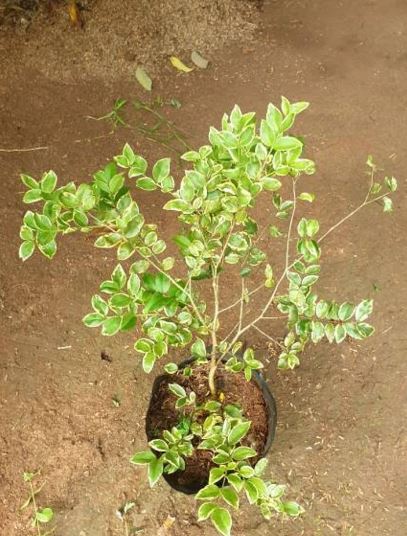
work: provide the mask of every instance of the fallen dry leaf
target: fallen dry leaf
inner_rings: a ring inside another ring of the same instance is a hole
[[[144,89],[148,91],[151,91],[152,87],[152,81],[148,74],[147,73],[144,68],[139,66],[140,67],[137,67],[135,75],[137,80]]]
[[[171,64],[178,70],[182,72],[190,72],[194,69],[187,66],[178,58],[174,56],[171,56],[170,59]]]
[[[208,67],[209,61],[202,57],[198,52],[194,51],[191,54],[191,59],[194,64],[198,67],[202,69],[206,69]]]

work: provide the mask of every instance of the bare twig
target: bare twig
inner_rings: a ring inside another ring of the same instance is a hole
[[[262,330],[255,324],[254,324],[251,326],[255,329],[265,337],[275,344],[281,347],[282,348],[284,348],[284,346],[268,334]]]
[[[25,152],[38,151],[43,150],[47,150],[50,148],[47,146],[37,146],[39,147],[22,148],[18,148],[8,149],[0,148],[0,152],[6,153]]]

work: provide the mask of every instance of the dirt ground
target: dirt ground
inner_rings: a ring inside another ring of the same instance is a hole
[[[407,533],[406,500],[405,384],[407,339],[403,325],[407,320],[405,277],[407,270],[406,164],[403,157],[407,135],[407,6],[404,0],[342,0],[280,0],[263,3],[256,38],[248,41],[244,31],[238,41],[226,40],[207,50],[211,68],[181,75],[166,68],[156,78],[154,94],[183,103],[179,110],[168,108],[169,117],[186,132],[191,145],[204,144],[209,125],[218,125],[222,114],[238,102],[243,109],[263,113],[269,101],[279,102],[282,93],[291,99],[311,101],[312,105],[300,120],[297,129],[306,135],[307,153],[317,161],[317,175],[303,179],[318,201],[310,209],[326,228],[359,203],[366,191],[365,160],[368,153],[400,181],[393,215],[385,217],[378,207],[370,206],[328,240],[323,249],[324,272],[317,289],[322,296],[357,300],[367,296],[375,298],[375,336],[361,344],[345,343],[339,347],[323,343],[307,350],[296,373],[280,373],[271,354],[265,370],[278,405],[277,435],[270,454],[270,466],[277,481],[288,483],[290,496],[303,504],[307,513],[297,521],[267,523],[245,506],[235,518],[234,536],[277,534],[284,536],[402,536]],[[130,499],[137,503],[129,515],[129,525],[145,536],[215,535],[211,527],[196,524],[194,499],[177,494],[164,483],[150,491],[143,468],[130,467],[128,460],[132,452],[145,448],[144,419],[153,377],[144,375],[129,334],[107,339],[83,326],[80,320],[89,310],[90,297],[115,265],[115,259],[104,251],[93,251],[90,240],[75,235],[62,241],[53,263],[37,255],[24,264],[18,260],[18,232],[23,212],[19,174],[23,170],[35,176],[53,168],[62,180],[86,180],[128,141],[151,161],[167,153],[164,148],[123,127],[112,132],[109,124],[86,119],[108,113],[115,98],[146,98],[142,90],[121,70],[114,79],[83,57],[87,69],[79,70],[61,48],[59,61],[68,76],[58,77],[47,68],[46,50],[33,32],[29,56],[20,54],[19,34],[7,29],[3,31],[0,77],[0,218],[1,255],[0,274],[0,535],[21,536],[33,534],[27,513],[18,510],[26,495],[22,471],[38,469],[45,484],[38,501],[55,509],[56,536],[125,536],[127,528],[114,512]],[[138,198],[147,218],[158,222],[166,238],[176,230],[174,215],[157,212],[163,198],[141,193]],[[253,332],[249,341],[266,355],[268,345]],[[266,205],[258,213],[260,220],[267,221]],[[112,363],[101,359],[102,349],[112,357]],[[238,290],[228,283],[224,297]],[[55,65],[53,52],[49,53],[49,65]]]

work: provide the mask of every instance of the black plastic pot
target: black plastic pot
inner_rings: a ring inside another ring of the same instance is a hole
[[[252,379],[260,388],[266,405],[268,417],[268,429],[267,438],[263,450],[260,454],[260,457],[264,457],[269,451],[275,436],[275,432],[277,420],[277,413],[275,401],[263,376],[260,372],[253,371]],[[155,438],[151,426],[152,404],[154,396],[159,390],[161,383],[169,378],[167,373],[157,376],[152,386],[152,392],[146,418],[146,434],[149,441]],[[193,483],[190,485],[179,485],[174,478],[174,474],[163,474],[164,478],[171,487],[186,494],[194,494],[207,484],[207,482],[200,485]],[[182,369],[197,361],[192,357],[185,360],[179,364],[179,369]],[[224,361],[228,360],[225,357]]]

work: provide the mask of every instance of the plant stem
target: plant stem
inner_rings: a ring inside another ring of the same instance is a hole
[[[216,359],[217,343],[217,337],[219,306],[219,289],[218,284],[217,265],[212,264],[213,270],[212,286],[214,299],[214,304],[213,323],[211,333],[212,346],[211,355],[211,360],[209,373],[208,378],[209,387],[211,392],[212,396],[216,396],[215,376],[217,365]]]
[[[347,215],[340,220],[329,229],[318,239],[318,243],[322,242],[328,235],[342,224],[351,217],[361,210],[362,208],[380,200],[387,196],[387,194],[383,194],[381,195],[376,197],[368,201],[367,202],[367,198],[356,208]]]
[[[257,322],[263,318],[273,301],[280,285],[284,279],[289,268],[289,250],[292,228],[295,215],[296,207],[296,179],[293,178],[293,206],[289,226],[287,235],[286,252],[285,259],[286,257],[285,267],[278,281],[275,286],[273,291],[269,299],[259,315],[251,322],[244,327],[239,326],[236,334],[230,344],[229,347],[235,343],[241,336],[245,332],[252,327],[254,327]],[[221,358],[226,354],[227,350],[222,354]]]
[[[212,328],[211,335],[212,345],[210,369],[209,371],[208,380],[210,391],[212,396],[216,396],[215,375],[217,367],[220,361],[216,361],[217,343],[218,317],[219,317],[219,279],[218,270],[222,263],[230,237],[234,228],[234,223],[232,223],[221,251],[219,258],[216,263],[212,261],[212,285],[214,300],[214,308]]]
[[[34,511],[34,515],[35,525],[37,529],[37,532],[38,536],[41,536],[41,530],[38,522],[36,516],[38,510],[35,497],[35,492],[31,481],[29,482],[30,488],[31,498],[33,505]]]

